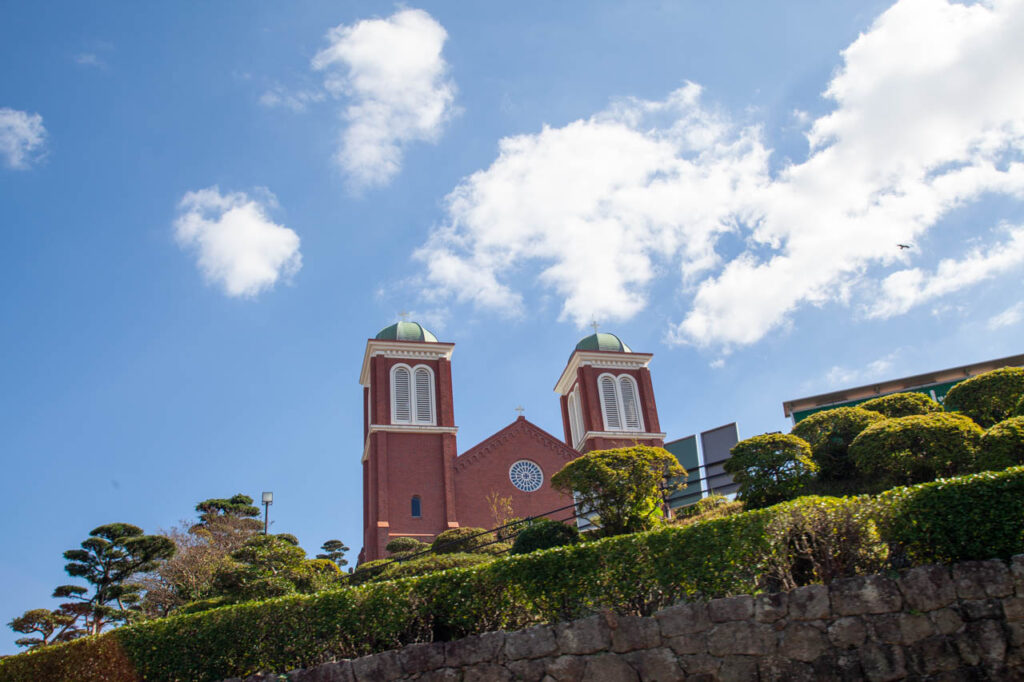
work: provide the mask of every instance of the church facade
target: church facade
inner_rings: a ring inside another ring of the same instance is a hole
[[[495,523],[487,497],[494,494],[511,499],[515,517],[535,516],[573,503],[571,497],[552,489],[549,479],[567,463],[587,451],[638,444],[662,446],[666,435],[661,433],[649,369],[651,353],[636,353],[612,334],[596,333],[578,342],[554,388],[559,397],[564,434],[559,439],[522,417],[458,455],[451,369],[454,344],[442,342],[418,323],[402,321],[385,328],[367,343],[360,375],[364,401],[363,498],[363,543],[359,563],[386,557],[386,543],[397,537],[410,537],[427,542],[446,529],[461,527],[493,527]]]

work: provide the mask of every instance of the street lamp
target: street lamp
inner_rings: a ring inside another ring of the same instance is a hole
[[[269,507],[273,502],[273,492],[262,492],[262,503],[265,508],[265,515],[264,534],[267,535],[269,530]]]

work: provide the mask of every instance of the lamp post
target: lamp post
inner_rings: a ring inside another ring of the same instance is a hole
[[[273,502],[273,492],[262,492],[262,503],[265,508],[265,513],[264,534],[267,535],[269,530],[269,507]]]

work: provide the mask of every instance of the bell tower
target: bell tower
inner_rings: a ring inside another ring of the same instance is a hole
[[[457,453],[450,362],[454,344],[439,342],[433,334],[417,323],[402,321],[385,328],[367,343],[360,375],[364,406],[364,448],[362,456],[364,539],[358,562],[384,558],[386,544],[395,537],[411,537],[428,542],[442,531],[456,526],[453,465]]]
[[[653,354],[634,352],[614,334],[596,332],[577,343],[555,387],[560,399],[566,444],[580,452],[636,445],[663,446],[666,434],[661,432],[648,364]]]

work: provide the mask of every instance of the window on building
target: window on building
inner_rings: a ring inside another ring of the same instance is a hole
[[[421,365],[411,368],[403,364],[393,366],[391,373],[392,424],[411,424],[432,425],[436,424],[434,377],[431,368]]]
[[[598,380],[600,397],[605,431],[643,431],[643,421],[638,398],[638,387],[633,377],[626,375],[614,376],[610,374],[602,374]]]
[[[573,447],[579,441],[580,435],[579,431],[580,429],[577,417],[577,398],[574,390],[568,397],[567,408],[570,427],[570,435]]]
[[[420,518],[422,516],[421,509],[421,500],[419,496],[413,496],[411,500],[411,513],[412,517],[416,518]]]

